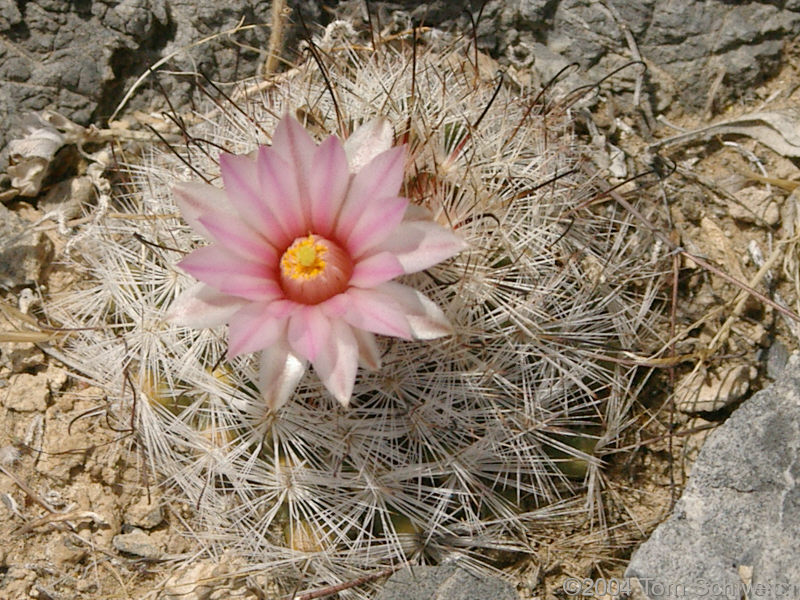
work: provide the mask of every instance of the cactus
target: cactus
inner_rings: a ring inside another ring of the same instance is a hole
[[[311,59],[272,79],[207,91],[216,101],[199,113],[184,117],[187,142],[153,147],[125,170],[128,184],[117,192],[110,208],[85,224],[69,255],[82,276],[77,284],[46,306],[51,321],[74,328],[63,349],[108,396],[108,411],[123,421],[134,410],[136,441],[167,494],[193,505],[192,534],[214,552],[231,550],[289,590],[338,584],[404,562],[436,562],[459,556],[477,565],[492,563],[492,550],[529,551],[532,525],[557,517],[592,519],[604,456],[613,453],[631,418],[638,372],[628,353],[644,353],[653,339],[662,266],[650,236],[612,202],[599,202],[597,179],[574,132],[570,101],[537,94],[476,65],[474,51],[467,42],[421,37],[414,52],[409,39],[330,41]],[[344,136],[377,116],[389,119],[397,142],[409,145],[402,193],[468,242],[469,248],[445,262],[402,279],[439,305],[453,326],[453,335],[428,342],[378,337],[383,366],[376,372],[359,371],[349,408],[341,406],[312,373],[305,373],[289,403],[270,412],[257,387],[258,364],[250,355],[227,360],[225,328],[198,330],[173,324],[164,318],[173,300],[194,283],[174,265],[200,242],[179,215],[170,190],[177,181],[219,182],[219,151],[246,154],[269,142],[277,122],[288,111],[319,141],[332,134]],[[368,596],[368,584],[349,593]]]

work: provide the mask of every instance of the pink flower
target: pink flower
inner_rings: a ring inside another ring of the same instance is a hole
[[[294,118],[286,116],[278,123],[271,147],[260,147],[254,157],[222,154],[219,161],[225,190],[199,183],[183,183],[174,187],[177,204],[190,227],[213,243],[192,251],[178,266],[200,281],[175,300],[168,317],[181,325],[200,328],[229,324],[229,357],[261,350],[260,387],[271,409],[280,408],[291,395],[310,361],[325,386],[342,405],[349,404],[359,360],[368,368],[379,369],[380,359],[374,333],[408,339],[433,339],[450,333],[449,323],[439,308],[424,295],[410,287],[391,281],[400,275],[417,272],[455,255],[466,246],[453,232],[433,222],[424,210],[398,195],[404,175],[405,147],[392,145],[393,134],[388,122],[379,118],[359,128],[343,143],[332,135],[318,146]]]

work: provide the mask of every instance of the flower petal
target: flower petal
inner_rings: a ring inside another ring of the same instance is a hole
[[[220,168],[228,200],[245,221],[255,228],[275,246],[287,246],[294,238],[289,238],[290,234],[283,230],[267,202],[261,185],[258,162],[247,156],[240,156],[223,153],[220,157]],[[263,149],[259,149],[259,156]]]
[[[322,383],[343,406],[348,406],[351,397],[358,366],[358,344],[352,328],[342,321],[334,321],[331,325],[330,338],[329,342],[323,346],[317,356],[316,360],[312,361],[314,368]]]
[[[282,288],[274,281],[270,266],[246,260],[217,245],[197,248],[178,263],[179,267],[197,279],[224,293],[252,300],[265,301],[277,299],[283,295]]]
[[[347,309],[347,298],[342,294],[338,294],[316,305],[323,311],[323,313],[328,319],[333,320],[343,317]]]
[[[230,317],[228,352],[229,358],[264,349],[269,347],[281,338],[285,337],[288,318],[297,305],[288,301],[279,300],[274,302],[264,303],[249,303]]]
[[[326,348],[331,342],[331,323],[318,306],[302,306],[293,313],[289,321],[287,339],[289,344],[293,351],[303,358],[313,362],[317,359],[318,354]]]
[[[276,154],[289,164],[294,167],[294,172],[297,178],[297,188],[303,196],[307,196],[306,186],[313,169],[318,168],[313,159],[317,148],[314,141],[303,126],[292,116],[286,114],[279,122],[273,135],[272,147]]]
[[[350,169],[354,173],[358,172],[378,155],[387,150],[392,146],[394,134],[391,124],[385,117],[378,117],[358,127],[347,139],[344,143],[344,149],[346,153]]]
[[[362,212],[373,202],[397,195],[403,178],[405,155],[405,146],[393,147],[377,156],[354,176],[349,190],[337,220],[337,230],[350,229],[357,221]]]
[[[332,136],[323,142],[314,154],[314,168],[309,175],[310,222],[314,231],[323,236],[331,236],[337,215],[340,210],[350,183],[350,176],[346,155],[341,143],[336,137]]]
[[[308,223],[305,214],[310,211],[309,207],[304,206],[298,186],[298,166],[283,159],[274,148],[263,147],[259,149],[257,160],[259,180],[264,201],[270,212],[291,241],[300,236],[308,234]]]
[[[173,186],[172,190],[176,204],[183,217],[193,230],[210,241],[211,237],[204,226],[198,220],[205,214],[215,213],[230,210],[226,192],[208,184],[195,182],[182,182]]]
[[[396,257],[392,254],[388,252],[382,252],[359,261],[355,266],[349,282],[351,286],[363,288],[370,288],[404,274],[404,269]]]
[[[381,367],[381,360],[380,351],[373,333],[357,328],[351,328],[358,344],[359,362],[362,366],[372,371],[378,371]]]
[[[352,326],[375,333],[407,339],[412,339],[411,329],[401,306],[389,296],[376,290],[365,290],[351,287],[348,291],[338,296],[346,307],[342,318]]]
[[[467,243],[453,232],[433,222],[415,221],[405,221],[398,225],[390,237],[374,249],[394,253],[402,265],[406,273],[414,273],[428,268],[457,254],[468,247]]]
[[[408,202],[407,198],[397,197],[389,197],[371,202],[363,207],[360,215],[351,223],[340,220],[337,229],[337,237],[344,242],[352,256],[357,258],[392,235],[402,221]]]
[[[280,341],[261,353],[259,380],[259,386],[269,409],[275,411],[285,404],[294,392],[306,369],[306,362],[290,351],[285,341]]]
[[[227,323],[234,313],[247,303],[245,299],[236,298],[218,291],[202,282],[198,282],[179,295],[172,303],[166,315],[167,320],[178,325],[194,328],[210,328]]]
[[[404,217],[404,221],[432,221],[434,217],[433,213],[427,208],[417,204],[409,203]]]
[[[276,264],[278,256],[275,248],[263,237],[243,222],[236,216],[231,214],[223,215],[215,213],[206,213],[197,220],[210,235],[212,239],[243,258],[267,264]]]
[[[387,282],[377,287],[380,292],[387,294],[401,306],[404,311],[412,332],[413,338],[421,340],[429,340],[452,334],[453,330],[449,321],[437,304],[418,291],[408,286],[394,282]]]

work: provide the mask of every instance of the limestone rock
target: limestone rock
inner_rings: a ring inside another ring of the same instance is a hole
[[[113,547],[119,551],[152,560],[157,560],[162,557],[163,551],[159,544],[154,540],[147,533],[140,529],[134,528],[128,533],[116,535],[112,540]]]
[[[0,113],[4,123],[0,128],[0,172],[4,172],[8,157],[7,140],[17,137],[26,113],[52,107],[80,125],[99,123],[110,115],[129,88],[147,66],[172,53],[172,69],[202,72],[216,81],[232,81],[255,74],[259,54],[242,46],[257,48],[264,44],[264,28],[242,31],[233,39],[223,37],[198,46],[191,45],[211,33],[232,30],[241,19],[248,24],[270,22],[270,3],[262,0],[232,0],[224,2],[209,0],[137,0],[78,2],[55,2],[51,0],[31,0],[23,2],[0,2],[0,34],[5,41],[0,50]],[[151,105],[161,93],[158,88],[162,86],[174,106],[184,106],[195,83],[190,78],[161,76],[161,86],[142,86],[135,108]]]
[[[46,374],[32,375],[24,372],[11,377],[9,386],[4,391],[3,405],[7,408],[19,412],[42,412],[46,410],[50,392]]]
[[[164,520],[164,516],[162,508],[154,498],[149,504],[145,495],[127,508],[124,515],[125,523],[137,527],[144,529],[152,529],[158,526]]]
[[[704,109],[715,81],[720,81],[715,98],[722,101],[747,95],[754,86],[778,70],[785,40],[795,38],[800,32],[800,4],[794,0],[780,3],[763,0],[744,3],[721,0],[702,0],[694,2],[674,2],[611,0],[599,4],[593,0],[524,0],[517,2],[492,0],[486,3],[472,2],[472,20],[481,12],[477,30],[479,47],[513,66],[520,61],[520,53],[531,62],[530,67],[545,84],[554,63],[550,55],[559,55],[566,65],[571,62],[579,64],[584,78],[595,81],[631,61],[631,50],[625,39],[625,29],[632,34],[641,55],[648,65],[647,81],[653,88],[653,102],[656,112],[664,111],[675,98],[688,107]],[[414,22],[463,31],[471,31],[471,21],[462,4],[444,1],[421,2],[401,1],[370,2],[370,9],[385,24],[403,8]],[[619,91],[632,91],[639,68],[623,69],[606,83]],[[338,13],[358,17],[364,14],[362,0],[341,0],[337,8]],[[575,89],[571,80],[563,89]]]
[[[694,466],[691,478],[672,514],[633,555],[625,576],[638,579],[649,599],[688,598],[720,599],[796,597],[796,584],[800,579],[800,464],[800,354],[794,354],[776,383],[745,401],[725,423],[711,433]],[[751,593],[744,593],[747,573],[751,574]],[[781,592],[778,586],[790,585]]]
[[[471,600],[479,598],[498,600],[516,600],[518,596],[513,587],[507,582],[495,577],[480,575],[466,570],[453,562],[437,566],[414,566],[397,572],[390,577],[377,599],[382,600],[426,600],[433,598],[444,600]]]

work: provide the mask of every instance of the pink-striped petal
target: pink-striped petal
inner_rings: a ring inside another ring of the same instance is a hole
[[[411,329],[401,306],[389,296],[375,290],[364,290],[357,288],[352,288],[340,295],[346,298],[346,311],[342,318],[352,326],[374,333],[407,339],[412,339]]]
[[[286,163],[293,166],[297,187],[302,198],[308,196],[307,184],[312,173],[318,166],[314,161],[314,156],[317,149],[316,144],[303,126],[293,117],[287,114],[279,122],[273,135],[272,148]],[[305,216],[307,221],[309,216],[306,211]],[[304,209],[308,209],[307,204]]]
[[[278,256],[277,251],[266,239],[240,220],[237,216],[229,214],[223,216],[211,213],[204,215],[197,220],[208,232],[213,240],[243,258],[270,265],[276,265]]]
[[[365,209],[372,203],[398,194],[403,178],[405,155],[405,146],[398,146],[390,149],[378,155],[354,176],[349,190],[337,220],[337,230],[351,229]]]
[[[269,409],[275,411],[285,404],[293,394],[306,369],[306,362],[291,351],[283,339],[261,353],[259,379],[259,387]]]
[[[380,351],[373,333],[357,328],[351,328],[358,346],[359,358],[359,364],[363,367],[375,372],[381,368],[381,356]]]
[[[309,223],[305,214],[310,211],[304,204],[298,186],[297,166],[286,161],[272,148],[261,147],[257,156],[258,174],[263,200],[267,207],[291,242],[297,237],[308,234]]]
[[[274,275],[270,267],[244,259],[217,245],[213,245],[196,249],[177,264],[179,267],[197,279],[208,284],[223,293],[258,301],[267,301],[279,298],[284,294],[274,279]]]
[[[397,256],[406,273],[414,273],[428,268],[457,254],[468,247],[467,243],[453,232],[433,222],[415,221],[405,221],[398,225],[390,237],[377,246],[375,250],[391,252]]]
[[[357,173],[376,157],[390,148],[394,138],[393,130],[390,122],[385,117],[378,117],[362,125],[353,132],[344,143],[344,147],[351,172]]]
[[[397,197],[388,197],[367,204],[352,224],[340,220],[337,229],[337,238],[343,240],[350,254],[357,259],[374,247],[393,235],[395,230],[402,221],[408,202],[407,198]]]
[[[229,213],[230,209],[226,192],[208,184],[193,182],[182,182],[173,186],[172,190],[176,204],[183,217],[194,231],[207,239],[212,240],[209,233],[199,220],[204,214]]]
[[[233,357],[267,348],[286,335],[286,328],[289,316],[295,308],[295,304],[288,301],[279,300],[274,302],[264,303],[250,303],[240,309],[230,317],[228,357]]]
[[[377,290],[388,295],[400,305],[404,311],[414,338],[420,340],[429,340],[452,334],[453,330],[451,324],[438,305],[431,301],[427,296],[408,286],[394,282],[388,282],[378,286]]]
[[[178,325],[194,328],[209,328],[228,323],[231,316],[249,301],[236,298],[218,291],[202,282],[198,282],[183,292],[173,301],[166,316],[167,320]]]
[[[265,199],[259,176],[258,162],[246,156],[237,156],[223,153],[220,157],[220,168],[228,199],[231,204],[243,219],[247,223],[256,229],[276,247],[286,247],[295,237],[288,237],[292,234],[284,230]]]
[[[326,237],[331,235],[335,223],[336,217],[340,210],[350,183],[350,175],[348,170],[347,157],[338,138],[331,136],[322,143],[314,155],[314,168],[309,176],[310,221],[314,232]]]
[[[333,320],[343,317],[347,309],[347,297],[343,294],[338,294],[316,305],[323,311],[323,313],[328,319]]]
[[[364,259],[357,263],[355,266],[349,282],[351,286],[363,288],[371,288],[404,274],[404,269],[398,260],[393,254],[386,252],[382,252]]]
[[[316,358],[312,363],[314,368],[322,383],[341,404],[346,407],[350,402],[358,365],[358,343],[350,326],[340,321],[333,321],[330,333],[330,342],[321,348]]]
[[[312,362],[316,360],[319,353],[331,344],[331,321],[326,317],[318,306],[303,306],[293,312],[289,321],[287,339],[290,346],[297,355]]]

